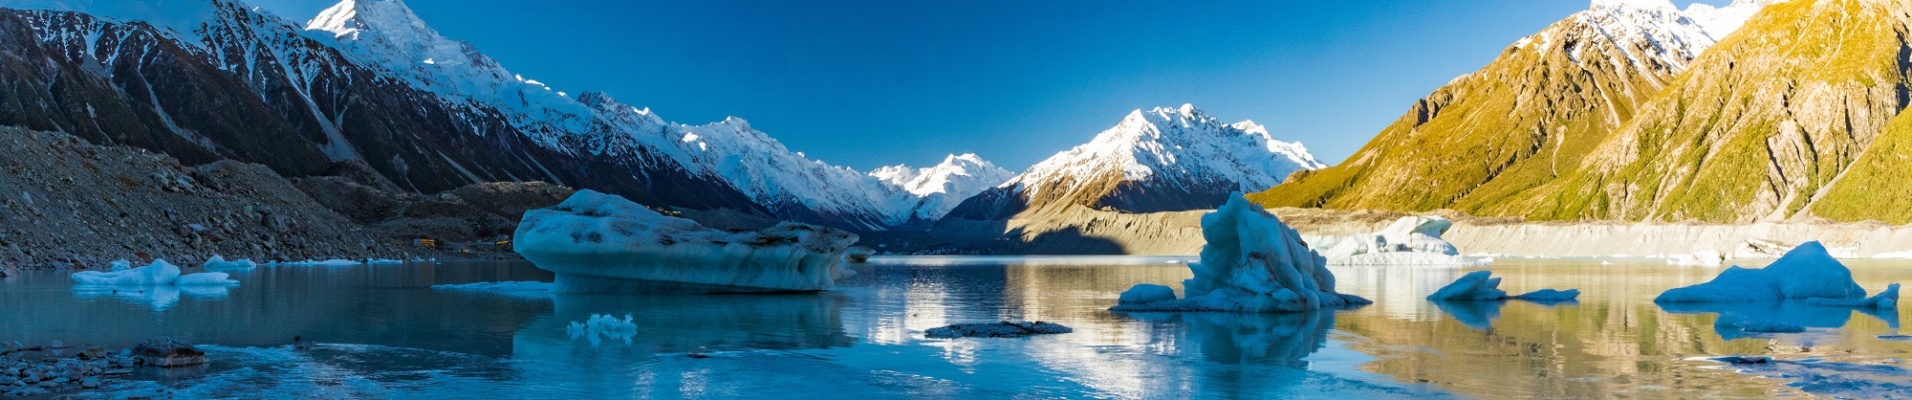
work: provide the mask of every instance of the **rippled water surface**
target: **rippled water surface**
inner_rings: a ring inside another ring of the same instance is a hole
[[[1857,396],[1905,396],[1911,383],[1902,360],[1912,348],[1896,328],[1902,312],[1867,313],[1780,303],[1666,310],[1650,302],[1661,290],[1711,279],[1720,269],[1667,266],[1661,262],[1499,261],[1493,266],[1505,289],[1578,288],[1584,292],[1578,304],[1433,304],[1421,298],[1470,269],[1399,267],[1337,268],[1341,291],[1372,298],[1374,306],[1308,315],[1123,314],[1106,311],[1123,289],[1140,282],[1178,286],[1190,273],[1179,258],[923,258],[878,258],[835,291],[791,295],[597,296],[455,292],[431,289],[432,284],[550,280],[550,275],[523,263],[450,263],[341,267],[264,267],[235,275],[242,285],[226,290],[77,290],[61,272],[36,272],[0,281],[0,339],[129,346],[147,337],[168,335],[207,345],[214,362],[200,369],[146,373],[109,385],[108,396],[351,398],[372,397],[449,398],[516,396],[551,398],[1642,398]],[[925,339],[922,330],[952,323],[1037,319],[1069,325],[1075,333],[1022,339]],[[1912,262],[1858,262],[1851,264],[1862,286],[1875,292],[1889,282],[1912,282]],[[1804,333],[1758,334],[1714,327],[1720,312],[1807,326]],[[594,314],[629,315],[637,327],[635,335],[574,335],[565,328]],[[1774,362],[1737,367],[1705,359],[1725,355],[1769,356]]]

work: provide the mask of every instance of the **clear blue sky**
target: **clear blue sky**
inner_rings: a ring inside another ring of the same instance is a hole
[[[1413,102],[1453,78],[1482,67],[1510,43],[1588,6],[1586,0],[1145,1],[893,1],[405,0],[424,20],[448,37],[468,41],[515,72],[568,92],[605,91],[627,104],[651,108],[670,121],[699,124],[737,115],[810,157],[863,170],[899,162],[920,166],[939,161],[947,153],[975,152],[1014,172],[1087,140],[1133,109],[1191,103],[1226,121],[1256,120],[1285,140],[1302,140],[1323,162],[1337,163],[1406,111]],[[335,0],[247,0],[289,18],[305,21]]]

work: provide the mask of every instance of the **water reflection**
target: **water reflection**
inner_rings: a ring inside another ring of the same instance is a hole
[[[620,319],[630,315],[639,333],[632,337],[627,349],[615,349],[625,343],[606,342],[602,347],[615,351],[628,350],[635,354],[663,353],[814,349],[848,346],[855,342],[843,329],[843,296],[827,292],[806,294],[657,296],[559,294],[554,296],[552,313],[525,326],[514,335],[514,354],[522,356],[527,351],[545,351],[555,347],[568,354],[573,346],[590,346],[568,334],[566,329],[570,323],[586,321],[594,314],[610,315]]]
[[[1334,325],[1335,310],[1324,310],[1320,312],[1305,313],[1256,314],[1203,312],[1199,313],[1139,313],[1125,314],[1140,320],[1161,323],[1179,324],[1186,332],[1187,344],[1194,346],[1205,359],[1226,364],[1261,363],[1297,368],[1307,368],[1309,363],[1303,360],[1326,346],[1329,332]]]
[[[1848,324],[1854,311],[1873,317],[1894,329],[1899,328],[1897,310],[1860,309],[1811,305],[1802,300],[1785,301],[1729,303],[1681,303],[1659,304],[1668,313],[1683,314],[1716,314],[1713,331],[1724,340],[1763,336],[1772,332],[1773,328],[1797,327],[1806,328],[1842,328]]]

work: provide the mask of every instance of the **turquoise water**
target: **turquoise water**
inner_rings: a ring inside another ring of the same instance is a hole
[[[234,275],[243,284],[225,291],[77,291],[60,272],[36,272],[0,281],[0,339],[129,346],[147,337],[168,335],[205,345],[214,362],[200,369],[144,372],[90,396],[350,398],[459,398],[505,396],[570,398],[1608,398],[1775,397],[1874,393],[1908,383],[1900,367],[1912,343],[1894,338],[1901,315],[1779,306],[1669,312],[1650,303],[1659,291],[1708,279],[1720,269],[1673,267],[1651,261],[1602,265],[1595,261],[1500,261],[1493,267],[1506,289],[1578,288],[1587,293],[1575,304],[1436,305],[1420,298],[1468,270],[1445,268],[1371,267],[1336,269],[1342,291],[1375,299],[1371,307],[1308,315],[1122,314],[1106,311],[1122,290],[1135,283],[1179,285],[1190,272],[1174,258],[941,258],[880,258],[832,292],[791,295],[613,296],[479,293],[433,290],[430,285],[496,281],[549,281],[550,275],[521,262],[468,262],[346,267],[265,267]],[[925,339],[921,331],[950,323],[1040,319],[1072,326],[1075,333],[1025,339]],[[1716,312],[1749,313],[1808,326],[1802,334],[1747,334],[1715,330]],[[594,314],[631,315],[635,335],[574,336],[565,328]],[[1853,263],[1860,284],[1875,292],[1887,282],[1912,281],[1912,263]],[[1739,369],[1703,358],[1742,354],[1805,361]],[[1862,373],[1839,373],[1836,367],[1863,367]]]

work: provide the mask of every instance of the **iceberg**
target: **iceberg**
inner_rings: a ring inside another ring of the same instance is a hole
[[[1455,246],[1441,237],[1454,224],[1450,220],[1436,216],[1410,216],[1398,219],[1380,231],[1363,235],[1317,237],[1309,239],[1318,245],[1330,265],[1353,265],[1370,266],[1393,265],[1449,266],[1484,266],[1491,260],[1470,260],[1461,256]]]
[[[204,272],[179,276],[173,283],[174,286],[222,286],[237,285],[239,281],[228,279],[230,274],[222,272]]]
[[[1693,303],[1775,301],[1791,299],[1822,299],[1842,301],[1865,298],[1866,291],[1853,280],[1850,270],[1830,255],[1826,248],[1817,241],[1800,244],[1764,269],[1747,269],[1736,266],[1728,268],[1711,281],[1695,285],[1667,290],[1654,299],[1656,303]],[[1893,291],[1892,303],[1896,303],[1896,291]]]
[[[210,271],[228,271],[247,270],[255,268],[258,265],[249,259],[232,260],[228,260],[218,255],[214,255],[201,265],[203,270]]]
[[[1498,288],[1501,278],[1491,277],[1492,271],[1482,270],[1466,274],[1426,298],[1431,301],[1487,301],[1526,300],[1540,302],[1559,302],[1574,301],[1580,292],[1573,289],[1565,290],[1543,289],[1511,297],[1504,291]]]
[[[1888,285],[1887,289],[1874,296],[1861,299],[1808,298],[1808,304],[1819,306],[1857,308],[1887,310],[1896,309],[1900,284],[1894,283]]]
[[[111,271],[84,271],[73,273],[70,278],[76,283],[83,285],[112,286],[153,286],[170,285],[181,276],[180,268],[162,259],[156,260],[147,266]],[[114,266],[122,266],[121,262],[115,262]]]
[[[1205,243],[1198,263],[1188,264],[1194,276],[1184,281],[1185,298],[1175,299],[1171,290],[1164,296],[1163,285],[1138,284],[1122,294],[1119,302],[1112,310],[1130,312],[1166,311],[1306,312],[1327,308],[1371,304],[1364,298],[1335,292],[1335,278],[1327,268],[1326,259],[1307,247],[1297,232],[1263,209],[1236,193],[1221,207],[1201,218]]]
[[[707,228],[689,219],[666,216],[621,197],[582,189],[557,206],[526,212],[514,235],[514,250],[538,267],[555,273],[556,292],[668,292],[723,293],[817,291],[832,288],[836,281],[854,274],[841,265],[846,249],[858,240],[858,236],[838,229],[786,222],[758,231],[729,231]]]

